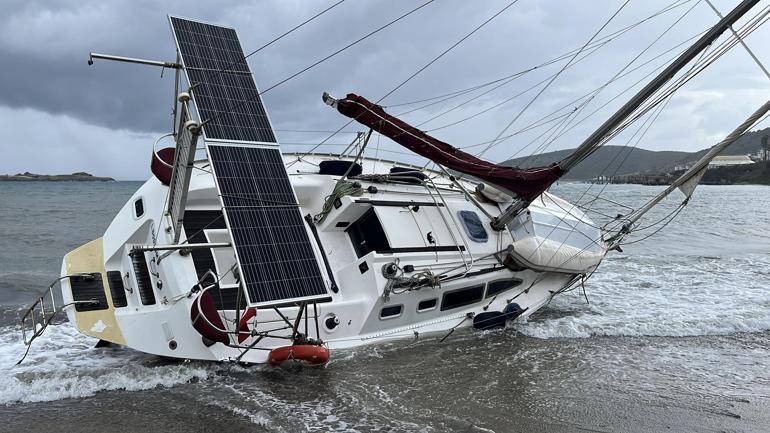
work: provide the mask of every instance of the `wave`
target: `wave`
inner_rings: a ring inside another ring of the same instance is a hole
[[[21,402],[38,402],[91,396],[101,391],[116,390],[126,390],[133,391],[172,386],[197,380],[205,380],[217,374],[216,367],[209,363],[165,361],[159,358],[124,348],[93,349],[97,340],[80,334],[70,323],[49,326],[45,334],[36,340],[28,356],[21,365],[13,365],[23,356],[25,349],[17,328],[7,327],[0,328],[0,357],[5,365],[0,365],[0,405]]]
[[[517,324],[516,329],[526,335],[538,338],[582,338],[594,336],[687,336],[722,335],[770,330],[770,304],[767,281],[757,277],[758,269],[770,269],[770,259],[766,254],[741,257],[680,257],[636,256],[633,262],[617,257],[606,260],[603,267],[585,284],[590,304],[586,304],[583,293],[564,294],[555,298],[550,305],[524,323]]]

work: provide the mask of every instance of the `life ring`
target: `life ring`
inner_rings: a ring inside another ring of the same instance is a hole
[[[191,310],[190,316],[193,327],[204,337],[212,342],[219,342],[227,345],[231,342],[227,333],[223,332],[224,324],[220,317],[212,295],[207,291],[203,291],[193,303]]]
[[[330,352],[328,348],[322,346],[312,345],[294,345],[290,346],[284,346],[271,350],[268,356],[268,363],[272,366],[279,366],[289,360],[303,361],[311,366],[322,365],[326,364],[329,360],[330,356]]]

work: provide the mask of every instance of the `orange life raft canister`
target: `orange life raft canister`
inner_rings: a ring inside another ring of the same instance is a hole
[[[308,364],[313,366],[326,364],[329,360],[330,356],[330,351],[326,347],[314,345],[292,345],[290,346],[285,346],[274,349],[268,354],[268,363],[273,366],[278,366],[289,360],[303,361]]]

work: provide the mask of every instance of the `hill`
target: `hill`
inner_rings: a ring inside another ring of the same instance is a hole
[[[78,172],[70,174],[60,175],[45,175],[27,172],[23,173],[19,173],[14,175],[0,175],[0,181],[114,181],[114,179],[109,177],[97,177],[85,172]]]
[[[621,146],[603,146],[565,175],[564,179],[581,180],[586,180],[595,178],[601,175],[655,174],[672,172],[680,165],[695,161],[704,155],[709,149],[693,152],[667,151],[652,151],[638,148],[632,149]],[[770,128],[746,133],[721,154],[726,155],[743,155],[756,153],[760,150],[762,137],[770,134]],[[562,160],[575,150],[569,149],[540,154],[529,157],[512,159],[502,163],[506,165],[528,167],[547,165]]]

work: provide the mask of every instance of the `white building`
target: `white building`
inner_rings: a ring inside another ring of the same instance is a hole
[[[738,165],[753,164],[754,162],[749,155],[727,155],[723,156],[718,156],[713,159],[709,164],[709,168],[718,167]]]

